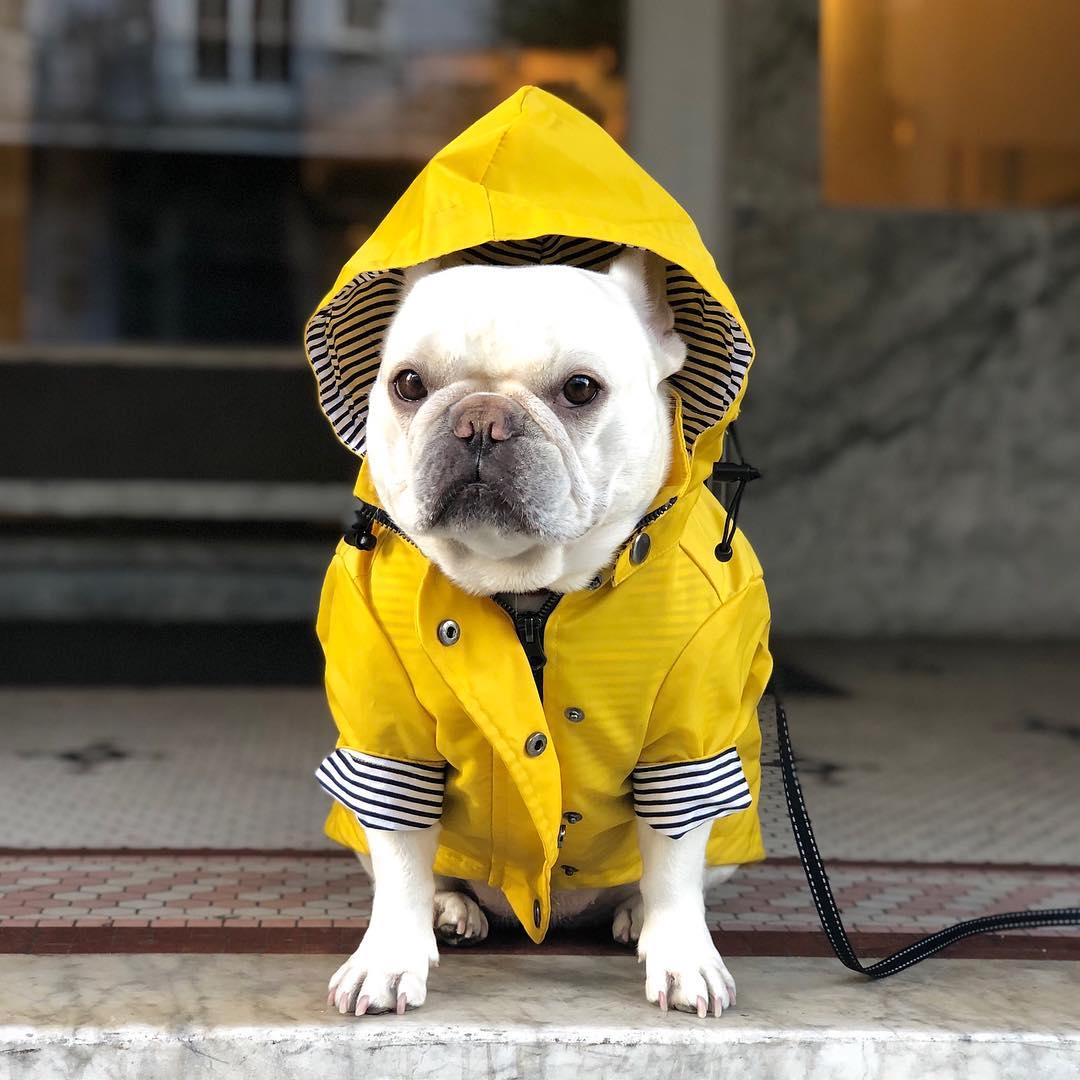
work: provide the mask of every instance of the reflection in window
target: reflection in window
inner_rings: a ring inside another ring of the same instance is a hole
[[[824,185],[826,198],[835,203],[959,207],[1077,204],[1080,200],[1080,67],[1076,60],[1076,44],[1080,39],[1080,4],[1073,0],[875,0],[822,0],[822,70]]]
[[[0,17],[24,8],[25,22],[14,34],[0,26],[0,121],[15,141],[0,148],[0,352],[16,343],[98,348],[109,343],[296,346],[298,332],[322,292],[433,153],[523,83],[549,88],[595,118],[616,140],[626,136],[627,98],[622,56],[624,6],[621,0],[407,0],[39,0],[34,4],[0,0]],[[48,21],[32,15],[45,7],[60,14]]]
[[[198,13],[196,55],[196,67],[198,78],[204,81],[225,81],[229,76],[228,0],[198,0]]]
[[[350,29],[369,30],[378,30],[382,18],[384,7],[384,0],[343,0],[344,8],[344,22]]]
[[[0,0],[0,28],[14,30],[22,27],[24,16],[24,0]]]
[[[290,70],[290,44],[291,0],[254,0],[254,53],[253,72],[257,82],[288,82]]]

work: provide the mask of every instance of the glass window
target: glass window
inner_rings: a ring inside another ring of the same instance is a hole
[[[0,65],[0,342],[97,349],[119,343],[189,347],[299,345],[303,323],[348,256],[359,246],[431,155],[478,117],[525,83],[541,84],[589,113],[619,140],[627,132],[621,0],[471,0],[467,3],[432,3],[428,0],[93,0],[51,0],[49,20],[28,20],[16,30],[0,30],[0,47],[11,62]]]
[[[385,0],[343,0],[344,6],[344,20],[347,26],[354,29],[367,30],[375,30],[379,25],[383,16]]]
[[[198,21],[196,51],[196,68],[199,79],[207,81],[225,81],[229,76],[228,0],[198,0]]]
[[[253,73],[256,80],[264,82],[285,82],[289,79],[291,42],[290,34],[291,0],[255,0],[254,13],[254,46]]]
[[[1075,47],[1080,38],[1080,5],[1073,0],[882,0],[822,0],[822,69],[825,196],[832,203],[966,208],[1076,204],[1080,199],[1080,68]]]
[[[25,0],[0,0],[0,27],[11,29],[17,29],[23,23]]]

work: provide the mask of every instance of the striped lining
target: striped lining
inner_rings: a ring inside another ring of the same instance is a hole
[[[731,747],[708,759],[657,765],[640,765],[632,771],[632,780],[635,814],[655,829],[674,839],[678,839],[700,823],[730,815],[751,806],[752,798],[736,747]]]
[[[358,821],[367,828],[398,831],[425,829],[436,823],[441,818],[445,783],[445,765],[431,765],[374,756],[340,747],[325,758],[315,772],[318,783],[331,796],[354,813]]]
[[[401,269],[360,273],[311,318],[306,335],[307,354],[317,379],[320,403],[341,441],[360,456],[365,452],[368,393],[377,376],[385,334],[395,313],[404,279]],[[675,317],[675,328],[688,347],[684,367],[668,380],[682,399],[684,434],[688,450],[700,434],[721,420],[739,392],[753,353],[738,321],[682,268],[670,263],[667,268],[667,298]],[[561,264],[602,271],[624,246],[588,238],[548,235],[529,239],[486,243],[460,253],[464,263],[507,266]]]

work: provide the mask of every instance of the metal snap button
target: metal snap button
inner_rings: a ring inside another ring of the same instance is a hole
[[[631,545],[629,555],[630,561],[636,565],[641,563],[645,560],[649,553],[651,545],[651,540],[647,532],[641,532],[634,539]]]
[[[569,707],[564,710],[564,715],[567,720],[573,723],[579,723],[584,720],[585,714],[582,709],[575,707]]]
[[[561,848],[563,844],[566,832],[567,826],[564,821],[560,826],[557,838],[557,847]]]
[[[582,819],[582,814],[575,811],[566,811],[563,816],[566,822],[570,824],[578,824]]]
[[[544,733],[539,731],[531,733],[526,740],[524,749],[527,755],[531,757],[536,757],[543,753],[548,744],[548,738]]]
[[[460,627],[453,619],[447,619],[440,622],[437,628],[437,636],[439,641],[444,645],[449,646],[457,643],[460,638]]]
[[[566,876],[572,876],[578,872],[578,868],[569,865],[565,865],[561,867],[563,872]]]
[[[541,926],[542,918],[542,912],[541,905],[539,900],[534,900],[533,913],[534,924],[537,929]]]

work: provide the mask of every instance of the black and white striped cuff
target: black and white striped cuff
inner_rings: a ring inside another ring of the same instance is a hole
[[[315,773],[318,783],[331,796],[354,813],[358,821],[367,828],[387,830],[417,830],[433,826],[441,817],[445,784],[445,765],[431,765],[374,756],[344,748],[338,748],[324,759]]]
[[[640,765],[633,770],[632,779],[635,814],[655,829],[674,839],[678,839],[700,823],[729,815],[752,806],[752,797],[736,748],[732,747],[708,759],[655,765]]]

